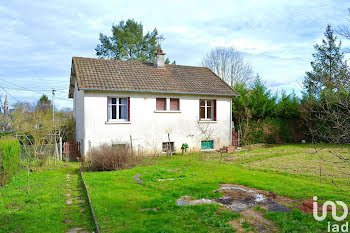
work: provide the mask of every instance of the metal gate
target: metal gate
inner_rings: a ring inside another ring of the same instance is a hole
[[[236,133],[233,129],[232,132],[232,146],[236,147],[235,148],[239,147],[239,135],[237,131]]]
[[[63,153],[64,154],[63,157],[65,161],[79,161],[80,157],[80,142],[65,142],[63,145],[64,150]]]

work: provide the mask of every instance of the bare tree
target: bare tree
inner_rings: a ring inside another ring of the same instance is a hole
[[[230,47],[216,47],[204,56],[202,60],[202,65],[209,68],[223,80],[227,83],[232,87],[237,83],[242,84],[249,84],[254,78],[254,73],[250,64],[244,58],[243,53],[234,48]]]
[[[339,34],[343,36],[347,39],[350,39],[350,28],[349,26],[341,25],[343,26],[339,26],[337,30],[336,30],[338,34]],[[348,11],[349,17],[347,18],[346,19],[350,25],[350,8],[348,8]]]

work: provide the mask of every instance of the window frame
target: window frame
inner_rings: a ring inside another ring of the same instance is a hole
[[[131,121],[128,119],[130,118],[129,113],[130,115],[129,110],[130,105],[129,101],[129,97],[108,97],[107,100],[107,122],[127,122]],[[120,111],[119,110],[120,106],[126,106],[126,118],[119,118],[119,115]],[[113,105],[116,106],[116,119],[113,119],[112,116],[112,107]],[[120,99],[125,99],[127,103],[123,104],[121,103]],[[114,104],[112,103],[112,99],[116,99],[116,103]]]
[[[167,148],[169,144],[169,142],[162,142],[162,153],[167,153],[167,151],[168,153]],[[170,148],[172,149],[171,153],[174,153],[175,151],[175,145],[174,141],[171,141],[170,144]],[[164,151],[164,143],[166,147]]]
[[[156,97],[156,111],[167,111],[167,98],[162,98],[158,97],[157,99]],[[164,109],[157,109],[157,100],[160,100],[161,99],[165,101],[165,104]]]
[[[201,150],[214,150],[215,148],[214,144],[214,140],[213,140],[207,139],[209,140],[201,140]],[[208,143],[211,142],[212,148],[202,148],[202,143]]]
[[[175,97],[156,97],[155,100],[155,108],[154,113],[181,113],[181,98]],[[158,110],[157,107],[157,99],[165,99],[165,110]],[[178,110],[171,110],[171,100],[178,100]]]
[[[199,120],[202,121],[216,121],[215,117],[216,113],[216,100],[212,99],[200,99],[199,102],[200,107],[199,112]],[[210,104],[211,112],[211,118],[208,118],[208,110],[209,106],[208,105],[208,101],[211,101],[211,106]],[[201,111],[202,107],[205,107],[204,108],[204,112],[205,118],[202,118],[201,115]],[[204,101],[204,106],[203,106],[202,105],[202,101]]]
[[[180,111],[180,98],[169,98],[169,111]],[[178,101],[177,104],[177,109],[175,110],[171,109],[171,105],[172,107],[171,102],[173,100],[177,100]]]

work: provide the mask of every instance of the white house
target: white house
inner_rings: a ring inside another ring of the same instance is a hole
[[[191,150],[210,149],[217,149],[231,144],[232,131],[232,99],[237,93],[217,76],[207,68],[164,64],[164,54],[160,49],[157,53],[156,64],[128,61],[73,57],[71,71],[69,97],[74,99],[74,115],[76,123],[76,141],[80,141],[82,154],[86,154],[91,148],[105,143],[112,144],[123,144],[132,142],[134,149],[150,153],[165,151],[169,140],[174,151],[181,151],[181,145],[186,142]]]

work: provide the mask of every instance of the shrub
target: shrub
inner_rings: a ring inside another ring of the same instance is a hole
[[[87,156],[87,160],[84,164],[84,170],[93,171],[109,171],[129,168],[135,165],[136,159],[130,149],[129,145],[123,145],[111,146],[106,144],[100,145],[102,146],[92,148],[90,154],[89,152]]]
[[[11,180],[13,176],[17,173],[19,165],[20,153],[20,146],[18,140],[13,138],[3,138],[1,139],[0,140],[0,185],[4,186],[7,183]]]

